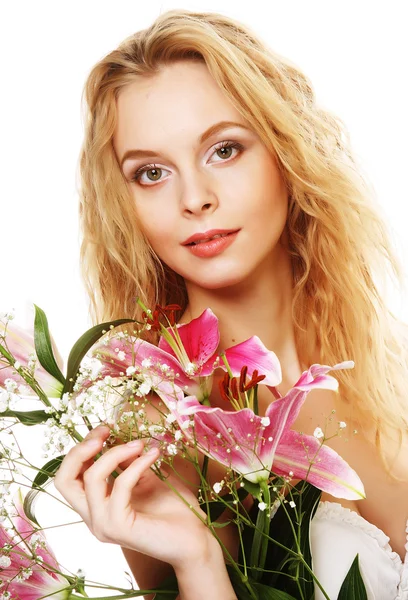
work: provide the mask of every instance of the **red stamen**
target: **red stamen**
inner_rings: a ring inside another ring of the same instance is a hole
[[[243,366],[241,370],[239,382],[239,389],[242,394],[245,390],[244,390],[247,374],[247,366]]]
[[[224,380],[219,381],[219,386],[220,392],[222,399],[228,402],[230,402],[230,399],[228,395],[228,383],[226,386],[225,381],[225,377]],[[227,376],[228,378],[228,374],[226,374]]]
[[[244,391],[248,391],[250,389],[254,387],[261,381],[266,378],[266,375],[259,375],[258,377],[258,371],[254,369],[251,380],[245,386]]]
[[[239,395],[238,388],[237,380],[236,378],[232,378],[230,383],[230,387],[233,398],[237,400],[239,399]]]

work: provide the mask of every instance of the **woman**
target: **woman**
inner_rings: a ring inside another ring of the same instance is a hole
[[[311,392],[294,427],[310,434],[336,411],[326,432],[329,436],[343,420],[350,435],[332,438],[328,443],[356,470],[365,485],[366,499],[357,502],[337,500],[325,493],[312,524],[313,568],[331,598],[335,597],[357,551],[369,598],[387,599],[408,598],[408,570],[405,532],[408,515],[408,412],[405,391],[407,376],[406,328],[390,314],[374,281],[389,266],[400,275],[384,226],[372,206],[369,189],[357,170],[341,121],[316,105],[311,83],[296,67],[266,47],[247,27],[222,15],[175,10],[161,15],[148,29],[131,36],[92,69],[85,87],[88,117],[81,159],[81,218],[83,229],[82,262],[95,322],[124,317],[141,318],[135,299],[139,295],[148,306],[178,302],[184,310],[179,322],[189,322],[209,306],[219,318],[222,348],[256,335],[279,356],[283,370],[282,393],[292,386],[302,371],[315,362],[331,364],[348,359],[355,360],[356,369],[339,371],[340,394],[321,390]],[[140,588],[153,588],[175,569],[182,599],[235,599],[219,546],[196,517],[148,470],[159,454],[142,455],[142,442],[114,447],[93,463],[110,431],[102,425],[68,453],[56,477],[56,486],[100,540],[120,544]],[[185,461],[176,457],[176,465],[191,486],[172,475],[175,485],[196,507],[197,478]],[[237,557],[238,539],[233,524],[219,530],[230,553]],[[112,487],[105,480],[118,465],[125,469]],[[269,392],[259,391],[260,415],[270,402]],[[223,472],[211,464],[209,481],[220,481]],[[214,383],[211,404],[225,407]]]

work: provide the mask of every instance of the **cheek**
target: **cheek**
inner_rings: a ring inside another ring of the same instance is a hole
[[[160,256],[163,246],[169,243],[170,239],[171,224],[169,218],[163,219],[164,211],[156,209],[153,203],[136,205],[136,210],[140,227],[154,251]]]
[[[238,201],[236,205],[237,211],[245,212],[249,220],[257,222],[257,228],[263,229],[276,223],[276,226],[280,226],[282,221],[286,222],[288,207],[288,192],[284,181],[274,161],[269,156],[266,160],[265,158],[253,162],[250,169],[250,176],[244,177],[239,177],[234,184],[234,188],[237,192],[236,197]]]

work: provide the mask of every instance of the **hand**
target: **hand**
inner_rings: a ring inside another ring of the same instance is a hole
[[[83,519],[90,530],[100,541],[117,544],[140,552],[170,564],[176,569],[191,563],[191,561],[206,559],[214,549],[214,542],[219,545],[206,526],[182,500],[150,468],[159,456],[159,450],[155,447],[151,453],[142,454],[144,445],[139,439],[134,445],[122,444],[109,449],[95,462],[95,455],[99,453],[110,432],[109,426],[97,426],[84,440],[69,451],[62,462],[54,481],[55,487]],[[200,508],[196,496],[171,472],[167,479],[204,520],[207,516]],[[113,482],[109,482],[110,474],[121,466],[125,468]]]

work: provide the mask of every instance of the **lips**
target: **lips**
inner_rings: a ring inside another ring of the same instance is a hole
[[[201,243],[208,242],[212,240],[220,238],[225,237],[230,234],[235,233],[240,230],[227,230],[216,229],[202,233],[198,233],[191,236],[181,244],[184,245],[197,245]]]

